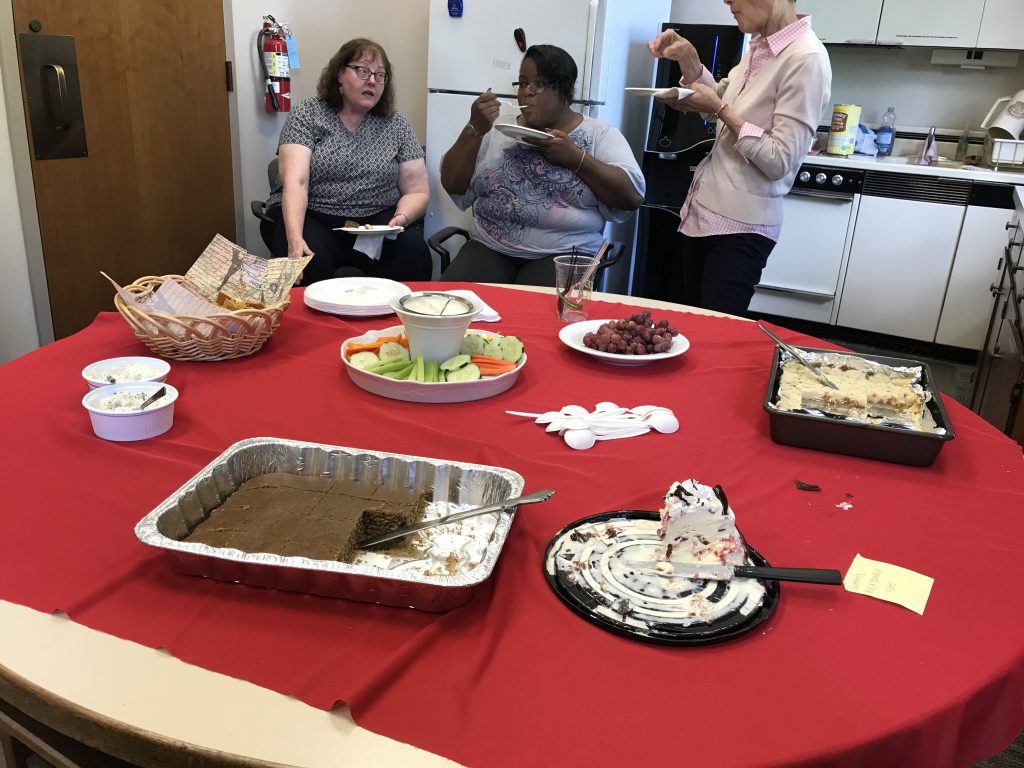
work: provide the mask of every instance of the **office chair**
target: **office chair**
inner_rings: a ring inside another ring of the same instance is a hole
[[[471,239],[471,234],[466,230],[460,227],[450,226],[440,230],[428,238],[427,243],[430,249],[439,257],[441,275],[450,264],[451,258],[448,250],[444,247],[444,243],[454,237],[461,237],[465,241],[460,248]],[[624,243],[617,241],[612,243],[604,259],[598,267],[597,274],[601,272],[619,261],[624,250]]]
[[[250,205],[252,213],[260,220],[260,234],[268,249],[272,249],[272,241],[276,222],[267,213],[266,200],[252,200]],[[279,160],[275,156],[268,165],[268,182],[271,192],[278,190],[282,184],[278,171]]]

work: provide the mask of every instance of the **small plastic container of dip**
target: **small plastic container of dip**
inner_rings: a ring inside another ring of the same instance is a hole
[[[174,405],[179,393],[173,386],[159,382],[128,382],[123,384],[113,384],[96,388],[83,397],[82,404],[89,413],[94,433],[99,437],[112,441],[133,441],[151,438],[164,433],[170,429],[173,423]],[[130,410],[115,410],[112,408],[131,408],[135,401],[140,404],[148,397],[158,391],[162,387],[166,387],[166,395],[140,412],[136,407]]]
[[[459,353],[466,332],[471,322],[482,310],[482,305],[478,302],[453,294],[425,291],[392,298],[390,304],[402,321],[408,341],[411,355],[414,361],[417,355],[422,354],[424,360],[441,362]]]
[[[171,368],[169,363],[159,358],[138,356],[140,357],[121,357],[106,359],[92,363],[82,370],[82,375],[91,389],[109,385],[145,381],[162,382],[166,380]]]

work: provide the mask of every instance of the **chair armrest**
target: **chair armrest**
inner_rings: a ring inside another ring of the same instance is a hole
[[[464,238],[467,242],[470,238],[470,233],[466,230],[462,228],[452,226],[439,230],[427,239],[427,243],[430,249],[439,256],[440,264],[440,269],[442,273],[450,264],[450,255],[446,248],[442,244],[452,237],[458,236]]]
[[[612,243],[611,244],[608,253],[596,270],[599,272],[620,261],[624,250],[624,243],[617,241]]]
[[[253,200],[251,203],[251,210],[254,216],[255,216],[262,221],[272,224],[277,222],[267,214],[267,207],[265,201],[259,200]]]

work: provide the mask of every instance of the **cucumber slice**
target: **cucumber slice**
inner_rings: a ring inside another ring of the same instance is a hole
[[[408,349],[398,342],[384,342],[381,346],[378,353],[380,360],[386,360],[393,359],[409,361],[411,359]]]
[[[440,370],[444,372],[454,371],[471,362],[471,357],[467,354],[458,354],[440,363]]]
[[[485,339],[485,348],[484,355],[500,360],[505,360],[501,342],[501,337],[493,337]]]
[[[485,346],[486,342],[483,336],[475,333],[470,333],[465,336],[461,346],[460,353],[466,355],[481,354],[485,354]]]
[[[481,378],[480,370],[476,364],[469,363],[457,369],[449,371],[445,374],[447,382],[474,381]]]
[[[518,362],[522,356],[524,348],[523,344],[519,338],[514,336],[504,336],[500,341],[503,357],[506,361],[513,362]]]
[[[354,366],[362,369],[379,362],[380,360],[378,356],[374,353],[369,351],[361,351],[353,354],[348,360],[349,363]]]

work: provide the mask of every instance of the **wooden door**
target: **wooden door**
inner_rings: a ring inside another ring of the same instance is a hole
[[[123,285],[145,275],[179,274],[188,268],[216,233],[235,239],[235,223],[225,63],[225,39],[222,0],[12,0],[16,35],[30,32],[30,21],[39,21],[42,34],[74,36],[88,152],[87,157],[44,160],[33,158],[33,177],[55,337],[60,338],[87,326],[99,311],[113,310],[113,289],[99,273],[101,269]]]

